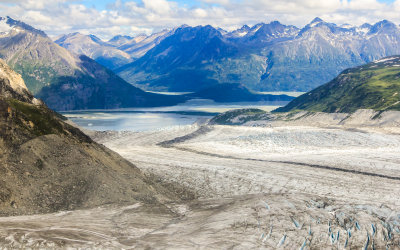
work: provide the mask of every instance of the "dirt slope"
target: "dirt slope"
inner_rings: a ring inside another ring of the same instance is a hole
[[[136,201],[155,203],[160,199],[164,200],[169,199],[158,193],[169,194],[171,198],[175,196],[161,187],[155,185],[144,176],[138,168],[110,150],[94,142],[79,130],[63,122],[63,117],[47,108],[42,102],[34,98],[27,90],[21,77],[10,69],[4,62],[0,60],[0,215],[14,215],[52,212],[62,210],[96,206],[111,203],[132,203]]]

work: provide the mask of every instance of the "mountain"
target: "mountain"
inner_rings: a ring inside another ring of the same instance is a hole
[[[271,42],[275,42],[274,43],[283,41],[288,40],[292,38],[298,34],[299,30],[297,27],[289,25],[290,26],[284,25],[277,21],[274,21],[268,24],[261,23],[251,28],[247,34],[242,39],[247,43],[264,47]]]
[[[287,112],[297,110],[302,110],[328,112],[353,112],[359,109],[372,109],[380,111],[391,110],[400,110],[400,56],[390,56],[365,65],[345,70],[333,80],[295,99],[285,106],[276,110],[276,112]]]
[[[164,39],[172,34],[173,34],[174,30],[164,30],[160,32],[158,32],[148,36],[146,35],[140,35],[130,40],[128,40],[124,43],[119,45],[118,48],[119,49],[129,54],[133,58],[138,58],[144,55],[151,49],[157,45]]]
[[[55,41],[57,44],[76,54],[83,55],[95,60],[97,62],[110,69],[114,69],[129,63],[145,54],[149,50],[158,44],[165,38],[172,34],[174,30],[163,30],[163,31],[149,35],[149,36],[143,34],[135,37],[119,35],[115,36],[108,41],[104,41],[93,35],[84,35],[77,32],[58,37]]]
[[[161,41],[159,45],[150,50],[141,58],[116,70],[122,78],[129,80],[134,86],[146,87],[149,89],[161,91],[196,91],[215,84],[219,82],[212,78],[213,70],[206,67],[226,57],[233,56],[237,51],[236,46],[224,38],[218,30],[209,25],[205,26],[190,27],[184,26],[179,28],[170,36]]]
[[[131,56],[125,52],[120,50],[109,44],[105,42],[93,35],[84,35],[77,32],[66,35],[64,35],[55,40],[55,43],[63,47],[76,54],[81,55],[85,55],[93,59],[97,62],[106,67],[112,69],[119,67],[132,61]],[[114,37],[114,41],[116,40]]]
[[[252,29],[247,25],[243,25],[241,28],[228,33],[225,36],[228,38],[238,38],[246,36],[250,31]],[[222,31],[221,34],[223,34]]]
[[[113,37],[112,37],[107,43],[116,47],[117,47],[124,44],[133,39],[134,39],[134,37],[123,35],[117,35]]]
[[[12,215],[46,213],[80,208],[95,207],[106,204],[115,203],[119,204],[141,202],[153,204],[157,203],[159,199],[174,197],[173,193],[154,183],[143,175],[139,169],[112,151],[96,143],[78,129],[64,122],[63,117],[48,108],[28,91],[21,76],[15,72],[0,59],[0,170],[1,174],[0,185],[0,216]]]
[[[250,27],[246,25],[235,31],[226,33],[209,26],[190,27],[186,26],[180,27],[170,36],[165,39],[139,59],[115,70],[120,76],[132,84],[150,90],[195,91],[211,86],[217,83],[240,83],[253,90],[262,91],[308,91],[332,79],[344,69],[364,64],[386,56],[400,54],[400,26],[385,20],[372,25],[366,24],[359,26],[344,25],[340,26],[326,22],[319,18],[315,19],[301,29],[294,26],[282,24],[276,21],[267,24],[260,23]]]
[[[216,102],[256,102],[260,101],[277,102],[285,102],[290,101],[295,98],[290,96],[284,95],[276,95],[255,93],[251,91],[244,86],[240,84],[224,83],[226,84],[218,84],[208,87],[197,92],[186,95],[190,98],[212,99]]]
[[[119,108],[124,107],[173,105],[184,100],[177,96],[166,96],[147,93],[130,85],[112,72],[86,56],[74,54],[53,42],[45,33],[19,21],[7,17],[0,20],[0,26],[3,30],[0,34],[0,58],[4,59],[14,70],[21,74],[28,88],[36,97],[40,98],[51,108],[57,110],[88,109]]]

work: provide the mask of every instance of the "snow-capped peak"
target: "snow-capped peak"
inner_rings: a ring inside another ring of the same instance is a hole
[[[319,24],[320,23],[325,22],[323,20],[318,17],[317,17],[313,19],[309,25],[309,27],[313,27]]]

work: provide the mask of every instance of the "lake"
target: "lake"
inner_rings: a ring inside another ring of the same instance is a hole
[[[257,102],[235,103],[216,103],[211,100],[199,99],[194,99],[179,105],[167,107],[141,108],[130,108],[107,110],[89,110],[60,112],[66,117],[81,127],[85,129],[100,131],[108,130],[121,131],[145,131],[162,129],[175,126],[181,126],[193,124],[197,122],[203,122],[218,114],[229,110],[243,108],[258,108],[266,111],[270,111],[276,108],[287,104],[287,102]]]

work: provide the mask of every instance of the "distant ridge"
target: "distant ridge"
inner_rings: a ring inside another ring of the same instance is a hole
[[[81,55],[85,55],[89,57],[97,62],[110,69],[114,69],[115,68],[131,62],[133,60],[129,54],[116,48],[112,45],[105,42],[93,35],[84,35],[76,32],[70,34],[64,35],[55,40],[55,43],[63,47],[76,54]]]
[[[195,27],[185,26],[180,27],[144,55],[133,62],[115,70],[120,76],[135,86],[154,91],[194,91],[211,86],[217,83],[235,83],[242,84],[251,90],[260,91],[308,91],[332,79],[344,69],[364,64],[386,56],[400,54],[400,27],[392,22],[385,20],[372,24],[364,24],[360,26],[344,25],[339,26],[333,23],[326,22],[320,18],[316,18],[302,28],[283,24],[277,21],[266,23],[260,23],[250,27],[246,25],[237,30],[229,32],[210,26],[199,26]]]

